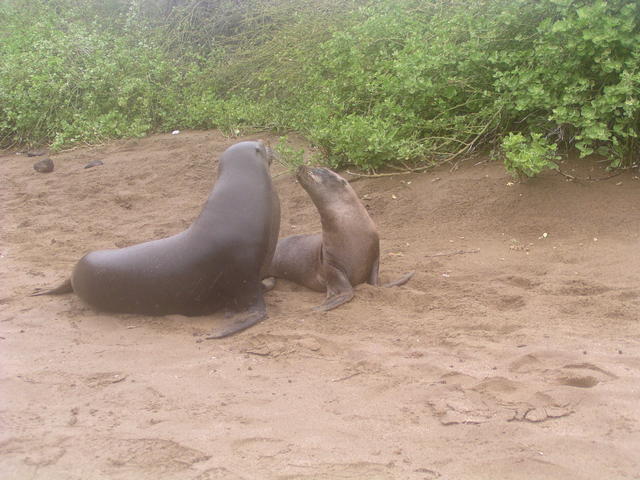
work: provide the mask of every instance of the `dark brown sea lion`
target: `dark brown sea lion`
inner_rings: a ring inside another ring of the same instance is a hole
[[[346,180],[336,173],[326,168],[311,168],[302,165],[295,173],[298,181],[310,196],[320,214],[323,233],[312,235],[294,235],[279,240],[269,274],[274,277],[286,279],[302,285],[316,291],[326,291],[327,297],[324,303],[314,309],[325,311],[333,309],[352,299],[354,295],[353,286],[366,282],[372,285],[379,285],[379,238],[376,226],[355,192]],[[404,284],[413,276],[414,272],[410,272],[398,280],[384,286],[398,286]]]
[[[208,338],[220,338],[249,327],[266,318],[261,279],[265,277],[272,259],[277,241],[280,221],[280,204],[269,174],[272,152],[261,142],[249,141],[236,144],[225,151],[219,161],[218,178],[199,216],[188,229],[174,236],[119,249],[95,251],[86,255],[77,263],[69,280],[55,289],[35,292],[34,295],[67,293],[73,291],[90,306],[106,311],[154,315],[179,314],[191,316],[208,314],[221,309],[236,313],[230,326]]]

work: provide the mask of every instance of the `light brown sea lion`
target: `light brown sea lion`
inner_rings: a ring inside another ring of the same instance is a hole
[[[379,285],[379,238],[376,226],[355,192],[346,180],[336,173],[326,168],[313,168],[302,166],[296,171],[296,178],[309,195],[319,211],[323,233],[311,235],[293,235],[279,240],[269,274],[274,277],[286,279],[302,285],[316,291],[326,291],[327,297],[324,303],[314,309],[325,311],[333,309],[352,299],[354,295],[353,286],[366,282],[372,285]],[[396,286],[403,285],[414,275],[411,271],[398,280],[383,286]]]
[[[220,338],[247,328],[266,318],[261,279],[265,277],[272,259],[277,241],[280,222],[280,204],[269,173],[273,153],[261,142],[250,141],[238,143],[227,149],[220,158],[217,180],[199,216],[187,230],[170,237],[119,249],[95,251],[87,254],[76,264],[70,279],[60,286],[49,291],[36,291],[34,295],[67,293],[73,291],[86,303],[99,310],[154,315],[179,314],[191,316],[208,314],[223,308],[236,313],[232,325],[208,338]]]

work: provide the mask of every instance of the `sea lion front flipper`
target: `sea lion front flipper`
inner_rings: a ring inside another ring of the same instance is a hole
[[[400,286],[404,285],[405,284],[412,278],[416,271],[412,271],[407,273],[398,279],[394,281],[384,284],[383,286],[387,288],[391,287]]]
[[[207,340],[212,339],[220,339],[232,335],[248,328],[258,323],[267,317],[266,309],[258,310],[243,312],[234,316],[234,319],[229,326],[218,332],[214,332],[206,337]]]
[[[327,297],[324,303],[318,306],[313,308],[313,310],[320,311],[329,311],[351,300],[354,296],[353,288],[346,274],[339,268],[327,263],[325,267],[325,274],[327,289]]]
[[[56,295],[61,294],[72,293],[73,291],[72,283],[70,278],[69,278],[58,286],[54,288],[45,290],[39,288],[32,292],[29,296],[50,295]]]
[[[369,278],[367,282],[371,285],[378,286],[379,284],[379,258],[376,258],[373,263],[371,267],[371,270],[369,274]]]
[[[226,337],[235,334],[252,326],[267,318],[266,306],[262,294],[263,283],[258,283],[259,288],[258,292],[253,296],[248,295],[242,298],[238,298],[239,305],[251,305],[245,310],[240,310],[231,316],[230,320],[225,322],[221,329],[213,332],[205,338],[208,339],[217,339]]]
[[[352,292],[332,296],[327,298],[325,302],[319,306],[313,307],[313,310],[318,311],[328,311],[336,308],[341,305],[350,301],[354,296],[353,290]]]

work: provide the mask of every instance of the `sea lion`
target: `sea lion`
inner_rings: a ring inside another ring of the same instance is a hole
[[[280,221],[280,206],[277,194],[273,187],[269,171],[273,153],[261,141],[247,141],[233,145],[222,154],[219,163],[217,180],[200,214],[188,229],[173,236],[119,249],[94,251],[87,254],[76,264],[70,279],[58,287],[47,291],[36,291],[33,295],[68,293],[73,291],[85,302],[96,309],[105,311],[154,315],[179,314],[190,316],[209,314],[222,308],[237,313],[230,326],[207,338],[221,338],[249,327],[266,318],[261,279],[265,277],[273,256],[278,237]]]
[[[309,195],[319,211],[322,227],[322,234],[288,236],[279,240],[269,274],[275,277],[289,280],[316,291],[326,291],[327,297],[323,304],[313,308],[322,311],[331,310],[351,300],[354,295],[353,286],[366,282],[372,285],[379,285],[379,238],[376,226],[355,192],[346,180],[336,173],[326,168],[313,168],[302,166],[296,171],[296,178]],[[410,272],[398,280],[383,286],[398,286],[404,284],[413,276],[414,272]]]

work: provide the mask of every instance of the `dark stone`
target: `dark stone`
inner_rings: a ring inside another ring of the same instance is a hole
[[[41,160],[34,163],[33,166],[34,170],[41,173],[49,173],[53,171],[54,169],[54,164],[52,160],[48,158]]]
[[[97,166],[103,165],[104,163],[100,160],[95,160],[90,162],[84,166],[85,169],[90,168]]]

